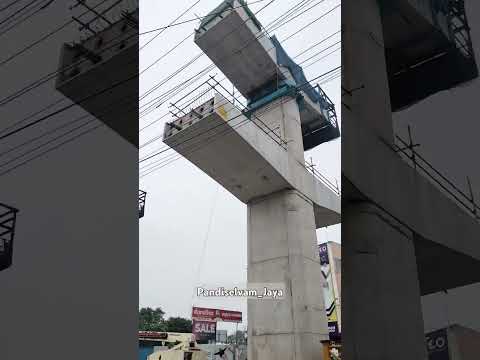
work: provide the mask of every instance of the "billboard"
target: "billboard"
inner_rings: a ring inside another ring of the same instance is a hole
[[[337,311],[336,306],[336,298],[334,288],[334,276],[330,262],[328,251],[328,247],[327,243],[323,243],[319,245],[319,251],[321,270],[324,281],[323,284],[323,290],[324,300],[327,316],[329,331],[329,335],[331,340],[339,340],[340,336],[339,332]]]
[[[193,333],[197,342],[216,342],[216,321],[193,320],[192,325]]]
[[[197,307],[192,307],[192,320],[215,321],[219,321],[241,323],[242,321],[242,312],[237,311],[233,311],[218,309],[203,308]]]
[[[447,332],[446,329],[439,329],[441,330],[434,331],[426,334],[426,341],[428,356],[429,360],[450,360],[449,353]]]

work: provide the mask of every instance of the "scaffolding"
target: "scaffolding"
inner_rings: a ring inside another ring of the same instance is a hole
[[[70,42],[62,45],[59,68],[56,83],[57,90],[109,127],[134,146],[138,148],[138,90],[137,86],[131,86],[132,82],[138,81],[138,24],[139,12],[137,2],[122,0],[109,0],[95,6],[87,5],[86,1],[78,1],[74,7],[83,10],[79,15],[75,13],[72,19],[79,24],[78,33],[80,40],[74,39]]]
[[[12,263],[13,249],[13,245],[15,232],[16,218],[18,210],[12,207],[2,203],[0,203],[0,271],[10,267]]]
[[[146,194],[148,194],[145,191],[139,190],[139,202],[138,206],[139,212],[139,218],[140,218],[144,217],[145,211]]]
[[[381,1],[384,43],[378,42],[379,46],[384,47],[385,51],[389,82],[392,110],[397,111],[410,106],[442,90],[446,90],[472,80],[479,76],[472,44],[464,0],[420,1],[409,1],[399,0]]]

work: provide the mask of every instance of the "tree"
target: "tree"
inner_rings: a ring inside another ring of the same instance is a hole
[[[170,317],[166,322],[165,320],[166,327],[168,332],[174,332],[191,333],[192,331],[192,322],[191,320],[180,317]]]
[[[148,307],[146,308],[141,308],[139,311],[139,330],[146,331],[167,331],[167,327],[165,321],[163,317],[165,313],[162,309],[158,307],[154,309]]]

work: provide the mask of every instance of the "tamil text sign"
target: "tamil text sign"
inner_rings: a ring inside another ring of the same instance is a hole
[[[192,307],[192,320],[215,321],[233,322],[242,323],[242,313],[237,311],[233,311],[217,309],[204,308],[196,307]]]

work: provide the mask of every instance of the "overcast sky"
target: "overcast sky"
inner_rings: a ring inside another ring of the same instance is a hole
[[[140,187],[148,192],[145,218],[140,220],[140,287],[139,294],[140,306],[161,306],[169,316],[190,316],[195,283],[215,283],[232,284],[246,281],[246,246],[247,242],[246,223],[246,206],[188,161],[182,158],[140,179]],[[192,37],[142,75],[140,81],[140,95],[177,69],[201,51],[194,43]],[[196,1],[190,0],[180,0],[173,2],[160,2],[153,0],[142,0],[140,10],[140,31],[146,31],[170,23]],[[289,55],[294,56],[315,43],[340,29],[340,9],[338,8],[283,44]],[[144,69],[192,32],[199,22],[194,22],[168,29],[140,51],[140,70]],[[317,169],[333,181],[340,178],[340,140],[338,139],[306,153],[306,159],[312,157]],[[338,4],[339,0],[326,0],[274,32],[280,41]],[[187,79],[211,62],[205,55],[146,99],[141,104]],[[299,2],[292,0],[277,0],[256,15],[264,26]],[[306,79],[311,79],[341,64],[340,51],[335,52],[305,69]],[[341,39],[339,33],[296,59],[301,61],[330,46],[328,50],[304,64],[307,65],[341,46],[333,44]],[[238,300],[217,300],[195,301],[195,305],[226,308],[243,311],[246,318],[246,302]],[[206,14],[219,4],[220,0],[201,0],[191,11],[179,20],[186,20]],[[162,134],[164,122],[172,120],[168,116],[140,133],[140,144]],[[340,77],[321,85],[340,110]],[[317,231],[318,242],[340,241],[340,225]],[[140,119],[140,128],[150,123],[168,111],[167,104]],[[140,157],[164,147],[160,140],[140,150]],[[255,12],[270,1],[262,1],[251,5],[251,9]],[[141,36],[140,47],[153,37],[154,33]],[[203,244],[206,238],[206,250],[201,264]],[[207,239],[207,231],[210,215],[212,219],[210,231]],[[219,69],[209,72],[223,78]],[[174,153],[171,149],[160,157],[168,156]],[[188,93],[195,85],[178,96]],[[220,326],[231,329],[226,323]]]

